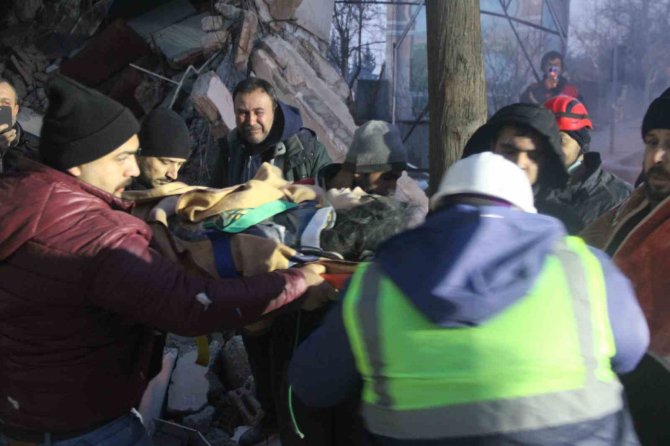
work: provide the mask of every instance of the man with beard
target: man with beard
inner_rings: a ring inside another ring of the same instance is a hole
[[[670,287],[669,263],[670,255],[670,88],[651,103],[643,119],[642,134],[645,146],[643,165],[644,184],[636,189],[629,198],[616,208],[605,214],[586,228],[582,235],[589,243],[606,251],[634,284],[636,293],[649,324],[651,333],[650,351],[662,356],[670,356],[670,300],[668,294]]]
[[[131,189],[135,190],[142,189],[152,189],[176,181],[180,170],[191,154],[191,146],[188,129],[183,119],[174,111],[163,108],[159,108],[152,111],[143,121],[139,135],[141,149],[137,160],[140,171],[140,175],[134,180]]]
[[[209,185],[213,187],[224,187],[243,183],[253,178],[263,162],[269,162],[282,170],[284,178],[289,181],[298,181],[316,177],[321,168],[332,163],[324,145],[316,139],[316,135],[312,130],[305,128],[299,110],[278,100],[271,83],[259,78],[248,78],[237,85],[233,92],[234,109],[237,128],[230,132],[216,155],[216,159],[209,162],[212,167]]]

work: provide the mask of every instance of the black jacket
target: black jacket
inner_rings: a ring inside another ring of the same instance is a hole
[[[8,172],[17,170],[17,164],[20,158],[25,157],[35,160],[38,160],[37,139],[33,138],[24,131],[17,121],[13,128],[16,130],[17,134],[15,139],[5,151],[0,150],[0,173]]]
[[[543,212],[542,206],[552,208],[547,213],[560,219],[566,224],[568,231],[572,234],[578,233],[587,225],[609,210],[617,206],[629,196],[633,189],[631,185],[612,174],[602,169],[600,155],[594,151],[584,154],[583,162],[572,175],[565,189],[552,191],[538,203],[538,211]]]
[[[267,140],[263,143],[266,147],[261,156],[263,161],[272,161],[283,170],[284,178],[288,181],[296,181],[308,178],[315,178],[321,168],[332,163],[324,145],[317,138],[314,132],[302,126],[302,121],[299,110],[284,103],[278,102],[274,123]],[[216,159],[209,161],[211,177],[209,187],[225,187],[246,182],[247,170],[252,157],[247,143],[239,137],[237,130],[232,130],[226,139],[222,140],[220,150],[216,155]]]

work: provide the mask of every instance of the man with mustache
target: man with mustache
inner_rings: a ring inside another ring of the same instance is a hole
[[[151,112],[142,123],[139,137],[141,149],[137,161],[140,173],[131,186],[133,190],[152,189],[176,181],[180,170],[191,154],[191,145],[188,128],[180,115],[170,109],[158,108]]]
[[[589,243],[606,251],[634,284],[636,294],[650,326],[651,336],[650,350],[661,356],[670,356],[670,300],[668,294],[670,287],[670,208],[670,89],[668,89],[651,103],[642,121],[642,135],[645,146],[643,165],[643,184],[635,190],[629,198],[616,208],[605,214],[586,228],[582,235]]]
[[[243,183],[253,178],[263,162],[269,162],[281,168],[285,179],[289,181],[297,181],[316,177],[321,168],[332,163],[324,145],[318,141],[314,132],[304,127],[299,110],[278,100],[271,83],[259,78],[248,78],[237,85],[233,92],[234,106],[237,129],[229,133],[228,138],[223,140],[221,150],[216,155],[216,159],[211,161],[212,168],[210,186],[223,187]]]
[[[324,268],[308,266],[299,270],[273,272],[250,277],[216,280],[189,274],[151,248],[152,231],[147,224],[128,213],[132,204],[119,199],[124,190],[139,173],[137,162],[139,125],[132,113],[119,103],[60,74],[48,82],[49,107],[44,118],[39,149],[42,163],[26,160],[18,172],[6,173],[0,179],[0,363],[0,444],[8,436],[10,445],[84,445],[147,446],[151,443],[139,418],[133,412],[155,370],[150,367],[156,329],[191,337],[226,328],[235,329],[257,321],[263,315],[297,299],[311,285],[322,284]]]

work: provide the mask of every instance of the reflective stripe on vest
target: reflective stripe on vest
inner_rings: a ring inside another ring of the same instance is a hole
[[[529,294],[479,327],[447,329],[433,325],[374,264],[361,267],[352,279],[349,290],[343,302],[343,319],[359,371],[363,378],[363,415],[369,430],[374,433],[400,439],[422,438],[427,439],[471,436],[539,429],[599,418],[622,409],[621,387],[608,362],[616,351],[608,319],[604,278],[598,261],[580,239],[567,237],[546,260],[543,271]]]

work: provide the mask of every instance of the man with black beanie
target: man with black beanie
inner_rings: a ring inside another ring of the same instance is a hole
[[[650,328],[651,340],[649,351],[668,367],[670,356],[670,300],[667,295],[670,288],[670,197],[670,87],[651,103],[643,119],[641,129],[645,148],[643,161],[642,184],[634,190],[628,199],[584,229],[582,235],[588,243],[607,252],[631,281]],[[668,380],[667,371],[659,376],[651,377],[645,373],[653,373],[653,360],[649,358],[643,362],[649,366],[633,372],[627,388],[633,416],[642,444],[667,444],[670,440],[670,427],[667,422],[670,413],[667,403],[667,394],[658,392],[660,380]],[[650,385],[644,387],[638,387],[646,380]]]
[[[176,180],[180,169],[188,159],[191,153],[191,145],[188,128],[180,115],[170,109],[158,108],[151,112],[142,123],[139,137],[141,150],[137,160],[139,165],[140,173],[131,186],[133,190],[149,189],[158,187],[167,184]]]
[[[564,162],[570,177],[565,188],[553,192],[547,199],[567,206],[572,209],[581,220],[581,224],[575,228],[575,232],[581,231],[584,227],[604,213],[620,204],[629,196],[632,190],[632,186],[609,172],[603,170],[600,154],[596,152],[590,151],[591,131],[593,126],[586,108],[578,99],[564,95],[559,95],[548,100],[543,106],[553,112],[560,131],[561,141],[561,147],[564,157]]]
[[[59,446],[78,444],[128,446],[143,446],[152,444],[134,411],[153,372],[149,368],[155,329],[192,337],[217,330],[242,327],[301,296],[312,285],[321,284],[323,268],[312,266],[242,278],[218,280],[187,275],[178,265],[160,256],[150,245],[152,234],[148,225],[128,213],[131,204],[118,198],[139,171],[135,158],[139,147],[139,125],[130,111],[117,102],[62,75],[55,75],[46,86],[50,104],[45,116],[39,151],[44,164],[25,159],[19,170],[0,177],[0,346],[0,442],[9,438],[9,444]],[[324,286],[310,291],[326,292]]]

